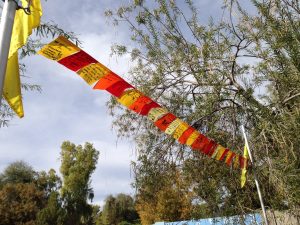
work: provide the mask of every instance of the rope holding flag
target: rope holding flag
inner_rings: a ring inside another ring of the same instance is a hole
[[[38,53],[39,54],[47,58],[58,62],[76,73],[86,81],[90,85],[94,85],[93,90],[105,90],[116,97],[118,102],[134,112],[143,116],[147,116],[148,119],[153,122],[156,127],[182,144],[190,146],[193,150],[198,151],[210,157],[220,161],[224,161],[228,166],[233,165],[234,168],[246,169],[247,165],[247,160],[242,156],[233,152],[208,138],[182,120],[178,118],[153,100],[146,96],[113,72],[82,50],[77,47],[65,38],[61,36],[43,47]]]

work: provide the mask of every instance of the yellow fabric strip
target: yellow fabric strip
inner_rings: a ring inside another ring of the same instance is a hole
[[[241,188],[243,188],[246,182],[246,178],[247,170],[246,168],[242,168],[241,181]],[[248,149],[246,143],[245,144],[244,148],[244,152],[243,156],[246,158],[244,159],[248,159]],[[246,165],[246,162],[243,164]]]
[[[232,151],[228,151],[227,155],[226,156],[225,162],[228,163],[229,160],[233,153]]]
[[[142,95],[139,91],[135,89],[130,89],[132,90],[128,90],[124,92],[124,93],[117,101],[123,105],[127,107],[129,107]]]
[[[179,125],[183,123],[183,121],[178,118],[174,120],[168,127],[165,131],[166,134],[171,135],[173,134]]]
[[[173,135],[174,139],[178,140],[182,135],[189,127],[189,124],[188,124],[184,122],[182,122],[176,129]]]
[[[152,108],[149,112],[147,118],[148,116],[148,119],[154,122],[155,122],[159,119],[165,115],[169,112],[166,108],[158,107],[154,107],[156,108]]]
[[[40,22],[40,18],[42,15],[42,9],[41,5],[40,0],[32,0],[32,3],[30,9],[32,14],[28,15],[23,11],[25,10],[17,10],[16,13],[14,22],[12,35],[9,53],[8,59],[9,58],[20,48],[27,42],[27,38],[32,34],[32,29],[33,29],[39,26]],[[22,6],[27,7],[28,2],[26,1],[28,0],[22,0]]]
[[[217,150],[217,154],[215,158],[217,159],[215,160],[220,160],[220,159],[225,151],[225,148],[223,146],[219,145],[217,149],[215,150]]]
[[[39,54],[49,59],[53,60],[58,61],[64,58],[80,51],[81,49],[68,40],[62,36],[61,36],[56,39],[43,47],[38,53]]]
[[[239,162],[239,155],[236,155],[233,161],[234,161],[234,168],[239,168],[240,167]]]
[[[215,158],[217,156],[219,149],[223,148],[222,147],[221,145],[218,145],[211,157],[211,158]]]
[[[10,106],[21,119],[24,115],[22,99],[21,90],[19,70],[18,55],[18,49],[25,45],[29,36],[34,28],[38,27],[40,23],[40,18],[42,14],[42,10],[40,0],[32,0],[32,3],[30,7],[31,13],[32,14],[28,15],[22,10],[17,10],[15,15],[10,46],[7,65],[3,90],[3,95],[6,100]],[[22,0],[22,6],[27,7],[27,0]]]
[[[3,94],[4,97],[10,106],[21,119],[24,115],[22,100],[20,82],[19,68],[18,57],[18,53],[16,52],[15,54],[11,56],[8,62],[6,70],[6,74],[4,83]]]
[[[200,134],[199,132],[195,130],[189,137],[186,142],[187,145],[190,146],[191,146],[196,139],[197,139]]]
[[[111,71],[100,63],[94,63],[84,67],[78,71],[77,70],[77,74],[81,77],[90,85],[94,84],[97,81],[103,77],[108,73]]]

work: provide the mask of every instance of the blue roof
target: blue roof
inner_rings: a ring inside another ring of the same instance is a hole
[[[262,224],[262,219],[260,214],[248,214],[241,217],[242,216],[223,217],[211,218],[196,220],[185,221],[169,222],[157,222],[153,225],[225,225],[242,224],[242,220],[247,225],[258,225]]]

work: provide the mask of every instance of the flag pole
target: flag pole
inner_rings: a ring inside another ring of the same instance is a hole
[[[253,170],[254,178],[257,190],[260,202],[263,214],[265,225],[268,225],[268,221],[267,219],[266,212],[262,196],[260,188],[258,181],[257,176],[255,169],[254,161],[252,155],[251,150],[250,150],[247,138],[244,127],[242,124],[242,130],[245,141],[246,146],[248,151],[249,157],[253,167]]]
[[[0,106],[2,105],[1,104],[3,89],[7,64],[10,45],[11,39],[14,20],[15,15],[18,5],[17,6],[18,2],[17,0],[3,0],[4,2],[4,6],[2,12],[0,28]]]

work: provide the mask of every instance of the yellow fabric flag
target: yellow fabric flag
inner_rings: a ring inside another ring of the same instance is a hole
[[[241,181],[241,188],[243,188],[246,182],[246,178],[247,170],[246,165],[248,164],[244,163],[244,168],[242,168]],[[246,158],[244,159],[248,159],[248,149],[246,143],[245,144],[244,148],[244,152],[243,156]]]
[[[11,107],[20,118],[24,116],[20,83],[19,69],[18,58],[18,49],[22,47],[26,42],[29,35],[31,35],[33,29],[39,26],[40,22],[40,18],[42,14],[42,10],[40,0],[32,0],[30,8],[32,14],[28,15],[21,9],[17,10],[15,17],[12,34],[11,42],[9,52],[3,92],[4,97]],[[27,7],[27,0],[21,0],[22,6]]]

